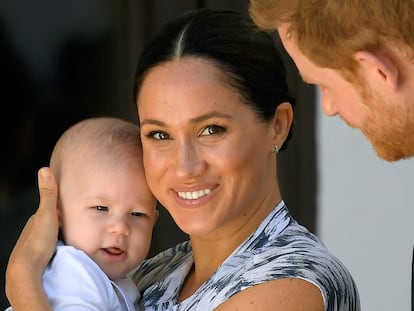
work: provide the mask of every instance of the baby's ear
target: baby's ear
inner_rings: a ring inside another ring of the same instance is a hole
[[[65,241],[64,238],[62,228],[62,216],[61,205],[60,200],[58,195],[57,201],[57,205],[56,210],[58,219],[59,227],[58,236],[58,240]]]
[[[159,217],[159,211],[156,209],[154,212],[155,215],[154,220],[154,226],[157,221]]]
[[[57,200],[57,204],[56,209],[59,225],[60,228],[62,225],[62,217],[61,204],[60,199],[58,194]]]
[[[354,58],[360,65],[362,69],[361,74],[370,79],[378,79],[377,81],[384,83],[390,90],[394,92],[398,90],[399,85],[400,81],[400,73],[399,69],[397,65],[393,60],[391,56],[385,53],[378,51],[359,51],[355,53]]]

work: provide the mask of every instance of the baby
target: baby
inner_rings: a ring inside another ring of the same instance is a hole
[[[54,310],[134,310],[134,301],[140,296],[136,287],[128,278],[127,274],[139,265],[149,252],[153,227],[157,219],[156,201],[147,186],[143,169],[141,144],[139,138],[139,128],[133,124],[119,119],[102,117],[84,120],[69,128],[58,141],[52,153],[50,165],[55,174],[59,187],[58,213],[60,224],[60,236],[54,256],[43,276],[43,283],[46,294]]]

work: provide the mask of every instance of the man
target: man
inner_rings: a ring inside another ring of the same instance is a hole
[[[252,18],[259,27],[269,30],[277,30],[283,45],[295,63],[304,81],[318,86],[321,90],[323,111],[330,116],[339,115],[349,126],[360,129],[370,141],[379,157],[387,161],[394,161],[414,156],[414,22],[414,0],[381,1],[377,0],[289,0],[251,0],[249,11]],[[412,310],[414,310],[413,290],[414,286],[414,262],[413,260],[412,279]]]
[[[352,0],[348,1],[336,0],[305,1],[297,0],[251,0],[250,13],[253,19],[261,28],[278,30],[283,45],[294,61],[304,81],[319,86],[321,90],[323,111],[329,116],[338,115],[352,127],[359,128],[371,142],[379,157],[389,161],[394,161],[414,155],[414,23],[414,0],[389,1],[367,0]]]

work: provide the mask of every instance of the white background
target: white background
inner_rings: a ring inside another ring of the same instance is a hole
[[[317,198],[318,213],[317,224],[317,233],[328,249],[344,262],[355,279],[359,290],[363,311],[399,311],[410,310],[411,289],[411,262],[414,239],[414,159],[405,160],[391,163],[378,159],[370,143],[358,130],[349,128],[339,117],[328,117],[323,114],[317,99],[317,131],[316,135],[318,158],[319,192]]]

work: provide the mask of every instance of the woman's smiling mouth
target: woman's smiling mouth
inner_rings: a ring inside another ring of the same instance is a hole
[[[183,191],[178,192],[178,196],[183,199],[192,200],[198,199],[207,195],[211,193],[211,189],[205,189],[201,190],[188,192],[181,192]]]

